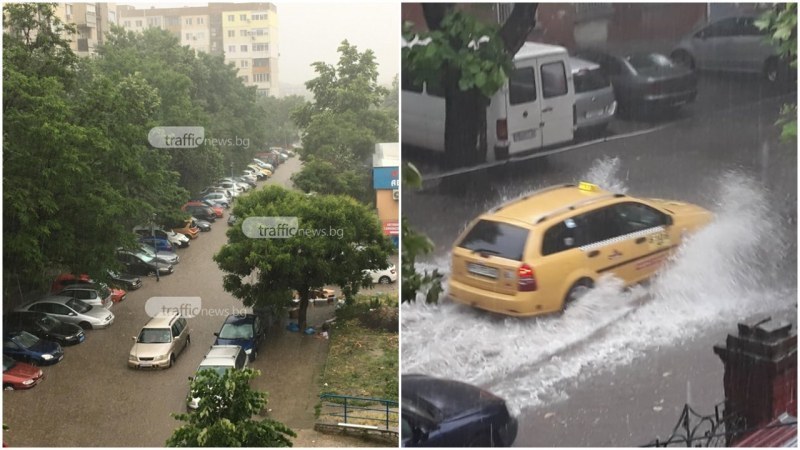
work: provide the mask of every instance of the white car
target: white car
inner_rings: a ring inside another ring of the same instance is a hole
[[[367,272],[372,279],[373,283],[386,284],[394,283],[397,279],[396,269],[394,265],[390,265],[387,269],[381,270],[375,270]]]
[[[255,158],[254,157],[254,161],[258,167],[264,168],[273,172],[274,172],[274,168],[272,164],[267,163]]]
[[[227,369],[244,370],[248,365],[248,358],[245,351],[239,345],[213,345],[210,350],[198,367],[197,372],[204,370],[212,370],[216,372],[222,377]],[[191,410],[198,409],[200,398],[196,397],[190,392],[187,401],[187,407]]]

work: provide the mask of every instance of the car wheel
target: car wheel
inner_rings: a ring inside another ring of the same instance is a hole
[[[253,348],[253,350],[250,356],[250,361],[252,362],[256,360],[258,353],[257,349]]]
[[[82,329],[86,330],[90,330],[92,329],[92,325],[89,323],[85,321],[79,323],[79,325]]]
[[[175,362],[176,359],[174,355],[175,354],[171,354],[169,360],[168,368],[171,368]]]
[[[695,63],[692,57],[687,51],[683,50],[675,50],[671,55],[671,59],[678,64],[690,69],[695,70]]]
[[[387,276],[383,276],[379,278],[379,283],[382,284],[389,284],[391,283],[391,279]]]
[[[585,278],[578,281],[571,287],[566,296],[562,305],[562,309],[564,309],[571,304],[583,297],[587,292],[593,288],[593,281],[587,278]]]
[[[4,390],[14,390],[14,389],[13,385],[9,384],[4,384],[3,387]]]

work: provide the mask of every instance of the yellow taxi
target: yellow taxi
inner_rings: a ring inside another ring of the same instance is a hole
[[[657,271],[688,234],[708,224],[713,218],[710,212],[696,205],[661,199],[639,199],[606,191],[593,184],[582,182],[577,185],[570,184],[554,186],[533,192],[488,211],[474,220],[457,239],[452,251],[452,265],[449,280],[449,294],[455,301],[488,311],[513,316],[532,316],[561,311],[565,305],[583,295],[602,274],[612,274],[628,285],[643,281]]]
[[[262,168],[254,164],[251,164],[247,166],[247,167],[260,172],[266,176],[267,177],[271,177],[273,172],[268,169],[264,168]]]

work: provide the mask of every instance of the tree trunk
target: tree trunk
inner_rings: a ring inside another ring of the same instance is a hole
[[[307,313],[309,302],[309,289],[305,288],[299,292],[300,300],[298,315],[298,322],[300,333],[303,333],[307,327]]]
[[[486,104],[484,96],[477,90],[461,91],[458,87],[458,79],[452,80],[447,79],[445,88],[446,92],[445,148],[445,167],[449,169],[477,164],[486,161]]]

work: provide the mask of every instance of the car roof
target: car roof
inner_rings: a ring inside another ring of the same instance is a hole
[[[160,312],[152,318],[148,322],[143,328],[169,328],[174,321],[181,317],[177,311],[175,312]]]
[[[579,58],[574,56],[570,56],[570,63],[573,74],[583,70],[594,70],[600,68],[599,64]]]
[[[237,345],[213,345],[209,351],[201,362],[199,367],[206,366],[227,366],[234,367],[235,365],[236,358],[241,351],[241,347]]]
[[[69,296],[53,295],[47,295],[32,302],[27,305],[45,302],[54,303],[65,304],[75,298]]]
[[[566,212],[578,211],[583,208],[602,200],[610,200],[624,195],[614,193],[598,188],[591,190],[583,190],[572,184],[553,186],[529,193],[501,205],[489,211],[483,215],[483,219],[504,219],[531,225],[535,225],[550,217]]]
[[[459,381],[433,377],[419,374],[402,375],[402,403],[407,403],[414,408],[423,405],[431,405],[438,411],[431,411],[443,419],[453,418],[470,411],[477,407],[505,402],[503,399],[481,388]]]

